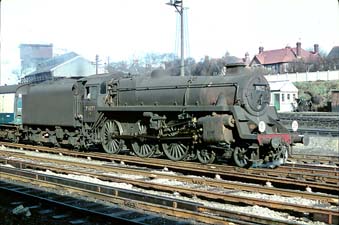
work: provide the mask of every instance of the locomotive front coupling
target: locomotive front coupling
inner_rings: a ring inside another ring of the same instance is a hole
[[[308,145],[309,141],[309,137],[307,136],[295,134],[258,134],[257,138],[259,145],[268,145],[272,147],[274,149],[278,149],[282,146],[289,146],[297,143],[301,143],[305,145],[305,146]]]
[[[301,143],[305,145],[306,147],[309,143],[309,137],[304,135],[300,135],[296,132],[298,128],[298,124],[296,120],[292,122],[292,127],[293,133],[283,133],[263,134],[259,134],[258,133],[257,138],[259,145],[270,145],[273,149],[277,149],[279,146],[284,145],[292,145],[297,143]],[[265,124],[262,120],[259,124],[259,131],[264,133],[265,129]]]

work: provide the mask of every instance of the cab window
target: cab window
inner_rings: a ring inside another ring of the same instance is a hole
[[[106,82],[102,82],[100,86],[100,94],[106,94]]]
[[[87,87],[86,88],[86,98],[89,99],[97,99],[98,91],[96,86],[89,86]]]

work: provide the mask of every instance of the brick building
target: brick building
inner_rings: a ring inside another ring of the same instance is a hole
[[[269,50],[265,51],[263,47],[259,47],[259,54],[255,55],[250,64],[251,67],[263,67],[268,70],[271,74],[291,72],[301,72],[297,70],[305,70],[309,71],[315,63],[321,62],[321,58],[319,54],[319,44],[314,44],[314,51],[307,51],[301,48],[301,43],[297,41],[295,49],[288,46],[282,49]]]

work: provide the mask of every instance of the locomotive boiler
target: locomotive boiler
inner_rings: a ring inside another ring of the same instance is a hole
[[[274,107],[269,106],[270,98],[269,84],[262,75],[212,76],[190,76],[180,77],[168,76],[163,70],[154,71],[150,76],[129,76],[95,75],[79,79],[67,79],[47,82],[25,86],[21,91],[23,104],[22,115],[22,127],[19,139],[42,143],[49,143],[55,145],[70,145],[77,148],[89,148],[94,145],[102,146],[106,152],[116,154],[123,150],[131,151],[139,157],[150,157],[161,154],[174,161],[198,159],[202,163],[212,163],[216,157],[230,161],[241,167],[257,164],[273,163],[286,160],[289,150],[294,143],[302,143],[305,138],[295,133],[291,134],[280,123]]]

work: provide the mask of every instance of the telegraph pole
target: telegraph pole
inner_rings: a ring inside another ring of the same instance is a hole
[[[175,7],[180,16],[181,20],[181,29],[180,27],[181,35],[181,61],[180,76],[185,76],[184,73],[185,69],[184,60],[184,14],[183,16],[184,9],[183,4],[183,0],[170,0],[169,4],[168,2],[167,4]]]
[[[97,75],[98,74],[99,60],[99,55],[97,54],[96,53],[95,60],[96,74]]]

